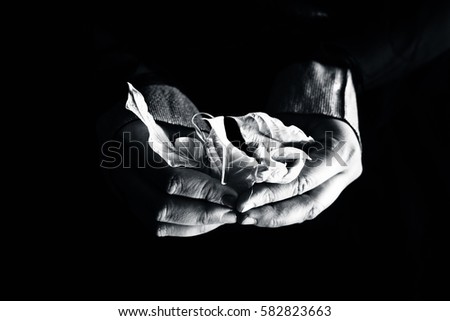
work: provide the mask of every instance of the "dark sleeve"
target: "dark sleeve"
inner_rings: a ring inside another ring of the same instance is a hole
[[[347,7],[334,22],[340,26],[336,28],[335,35],[319,40],[317,48],[312,55],[313,59],[293,64],[285,68],[276,79],[270,97],[267,111],[275,115],[281,113],[316,114],[344,120],[352,127],[359,138],[357,103],[357,94],[403,76],[425,64],[450,48],[450,11],[448,2],[430,0],[426,3],[418,4],[405,7],[386,4],[380,8],[372,7],[359,11],[349,11]]]
[[[343,60],[351,69],[357,90],[361,91],[374,88],[393,80],[401,78],[450,49],[450,1],[435,0],[419,1],[406,3],[380,2],[378,8],[371,8],[371,10],[378,10],[378,15],[373,15],[364,23],[365,16],[363,15],[353,23],[348,16],[344,18],[348,27],[343,34],[330,41],[322,43],[322,50],[321,54],[324,60],[336,58]]]
[[[146,40],[137,37],[143,33],[135,32],[132,25],[127,25],[124,18],[124,24],[118,24],[121,15],[116,12],[113,21],[109,23],[111,19],[99,19],[93,27],[94,48],[95,52],[94,94],[97,107],[100,111],[97,125],[99,137],[101,141],[109,139],[121,128],[131,122],[137,120],[136,116],[125,108],[128,89],[127,82],[129,82],[143,94],[151,113],[155,120],[192,128],[191,118],[198,111],[194,104],[178,89],[175,82],[166,70],[158,63],[158,59],[151,56],[144,62],[139,44]]]

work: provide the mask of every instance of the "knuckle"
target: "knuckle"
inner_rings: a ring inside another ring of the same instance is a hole
[[[324,210],[324,206],[318,203],[314,203],[308,208],[310,209],[306,212],[305,219],[306,220],[311,220],[315,218]]]
[[[197,219],[197,223],[202,226],[208,224],[210,220],[209,213],[205,210],[204,210],[198,215]]]
[[[275,228],[279,226],[279,223],[278,218],[275,217],[271,218],[268,222],[267,227],[271,228]]]
[[[302,209],[303,215],[300,215],[301,217],[299,224],[300,223],[306,220],[308,220],[311,214],[311,211],[314,205],[313,201],[310,195],[309,194],[305,194],[301,196],[301,202],[303,205],[303,211]]]
[[[169,194],[175,194],[179,193],[182,189],[182,179],[179,174],[173,174],[170,178],[167,187],[166,192]]]
[[[314,204],[310,210],[308,214],[306,219],[309,220],[311,220],[317,217],[317,216],[320,212],[320,210],[317,205],[316,207]]]
[[[276,228],[282,226],[283,224],[281,217],[282,211],[278,210],[277,207],[273,206],[268,206],[268,209],[266,213],[264,213],[268,216],[271,216],[269,220],[266,221],[266,227],[272,228]]]
[[[263,197],[262,197],[264,204],[273,203],[276,199],[276,197],[274,191],[269,187],[265,189],[264,188]]]
[[[215,200],[217,195],[216,189],[214,184],[208,181],[207,181],[203,183],[200,189],[200,195],[202,199],[211,200]]]
[[[300,195],[304,193],[313,185],[313,181],[311,177],[308,175],[302,175],[300,174],[297,180],[297,195]]]
[[[350,146],[350,144],[344,144],[342,148],[338,151],[338,155],[343,159],[344,163],[347,164],[351,163],[352,160],[355,159],[355,158],[357,154],[357,150],[353,147],[355,146]]]
[[[156,220],[159,222],[166,222],[167,220],[168,207],[167,203],[163,203],[157,213]]]
[[[159,210],[157,214],[157,221],[162,222],[172,222],[177,220],[176,216],[173,210],[173,205],[172,201],[169,199],[164,201],[161,205]]]

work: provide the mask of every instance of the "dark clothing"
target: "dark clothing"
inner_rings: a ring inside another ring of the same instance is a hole
[[[99,83],[111,94],[118,81],[131,80],[140,62],[152,70],[143,83],[164,83],[175,84],[201,102],[205,93],[215,87],[243,89],[252,90],[255,82],[272,82],[273,78],[283,67],[310,59],[334,65],[350,67],[358,90],[369,89],[406,74],[450,48],[450,9],[447,1],[421,1],[413,5],[392,4],[387,1],[365,2],[358,5],[347,1],[261,1],[216,3],[207,5],[197,2],[164,1],[152,3],[148,8],[140,10],[130,4],[109,5],[97,11],[95,29]],[[264,104],[264,100],[258,97],[256,103]]]
[[[100,12],[96,31],[98,56],[98,85],[96,92],[100,93],[98,105],[104,105],[106,109],[119,102],[99,130],[108,135],[133,119],[122,107],[125,99],[126,81],[130,81],[144,93],[150,112],[156,120],[192,128],[191,117],[199,110],[217,115],[242,114],[251,111],[266,111],[275,116],[279,113],[322,114],[347,121],[359,136],[356,105],[352,97],[355,89],[359,93],[405,75],[450,48],[450,27],[449,6],[444,2],[420,4],[414,9],[385,4],[357,6],[344,2],[337,6],[323,2],[319,4],[302,1],[262,2],[239,5],[232,2],[225,7],[215,4],[204,7],[200,4],[183,4],[169,1],[162,4],[154,4],[144,11],[137,10],[131,5]],[[169,85],[170,87],[149,87],[149,85]],[[123,119],[114,123],[112,119]]]

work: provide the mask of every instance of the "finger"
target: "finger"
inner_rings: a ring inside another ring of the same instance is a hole
[[[329,156],[331,153],[323,150],[311,153],[312,160],[306,162],[299,175],[296,179],[289,183],[285,184],[278,184],[266,183],[256,184],[249,190],[240,195],[235,206],[239,212],[245,212],[253,208],[259,207],[268,204],[281,201],[302,194],[311,190],[322,184],[330,178],[346,169],[337,162],[333,163],[329,158],[335,156]]]
[[[171,168],[169,169],[153,170],[156,176],[152,179],[161,189],[169,194],[174,195],[182,196],[195,199],[203,199],[218,204],[224,205],[230,207],[234,207],[238,196],[237,192],[231,187],[221,184],[219,180],[197,170],[184,168]]]
[[[230,224],[237,222],[237,215],[228,207],[217,205],[201,200],[194,200],[181,197],[171,196],[167,196],[164,200],[157,215],[157,222],[170,223],[181,225],[192,225],[190,226],[201,225]]]
[[[236,214],[231,211],[228,207],[218,205],[204,201],[169,195],[160,193],[156,188],[149,184],[148,179],[145,179],[134,170],[128,169],[124,169],[119,171],[115,171],[113,178],[120,190],[126,198],[132,211],[145,221],[150,223],[158,220],[166,222],[176,223],[186,225],[213,224],[228,224],[236,222]]]
[[[262,227],[279,227],[303,222],[314,218],[331,205],[337,198],[345,187],[349,185],[350,180],[344,172],[335,176],[330,179],[311,191],[307,193],[279,202],[252,209],[246,212],[246,218],[240,223],[244,225],[256,225]]]
[[[157,234],[158,237],[164,237],[168,236],[179,237],[189,237],[204,234],[213,230],[217,228],[223,224],[202,225],[194,226],[188,226],[172,224],[162,223],[158,225]]]

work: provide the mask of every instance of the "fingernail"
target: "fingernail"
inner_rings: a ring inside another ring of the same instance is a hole
[[[257,223],[256,219],[250,217],[246,217],[241,223],[243,225],[255,225]]]
[[[221,204],[222,204],[229,207],[233,208],[234,207],[237,200],[237,196],[230,194],[225,194],[221,199]]]
[[[239,212],[243,212],[242,213],[247,211],[255,207],[255,204],[251,202],[247,202],[242,208],[243,209]]]

